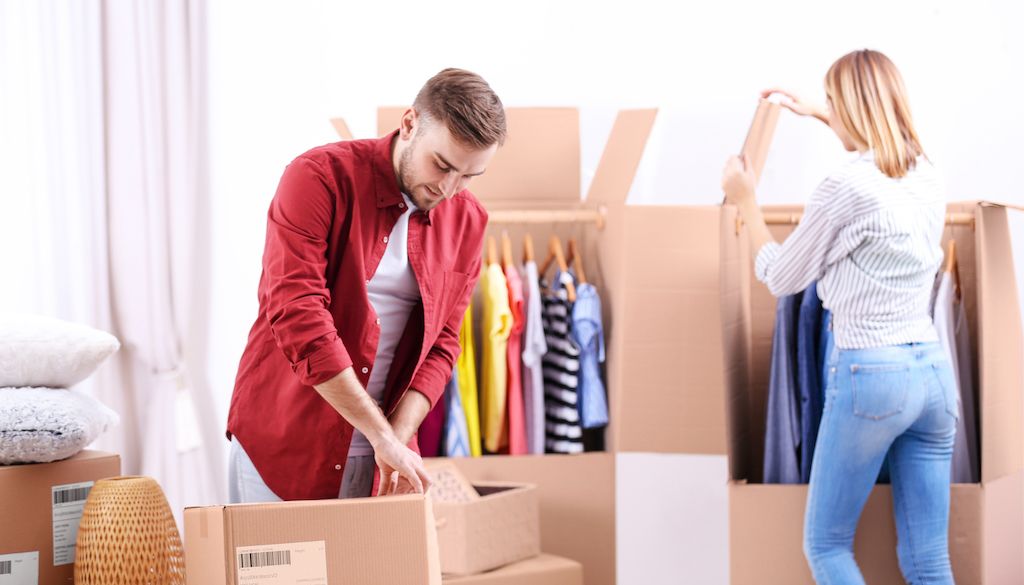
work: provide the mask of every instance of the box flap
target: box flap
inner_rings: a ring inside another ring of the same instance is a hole
[[[1004,206],[981,204],[976,209],[976,244],[978,252],[978,312],[981,436],[982,482],[987,483],[1024,469],[1024,376],[1024,342],[1021,330],[1021,309],[1015,274],[1012,236],[1010,232],[1007,211]]]
[[[574,108],[506,108],[508,135],[504,145],[498,150],[484,174],[473,179],[468,188],[490,211],[505,208],[526,209],[564,209],[580,206],[581,180],[579,112]],[[380,107],[378,111],[378,133],[382,136],[398,128],[406,107]]]
[[[750,448],[752,441],[750,394],[751,376],[750,368],[751,352],[749,282],[749,243],[736,232],[738,213],[734,205],[722,206],[720,218],[720,275],[722,339],[724,360],[727,442],[730,480],[744,480],[749,478],[748,470],[751,465]]]
[[[219,576],[223,582],[228,582],[229,576],[226,562],[233,557],[227,553],[227,544],[224,537],[224,506],[209,506],[207,507],[187,507],[184,513],[184,539],[186,579],[188,583],[198,583],[209,579],[213,576]]]
[[[594,207],[602,205],[609,206],[625,203],[641,160],[657,114],[657,109],[622,110],[616,118],[586,198],[587,206]]]

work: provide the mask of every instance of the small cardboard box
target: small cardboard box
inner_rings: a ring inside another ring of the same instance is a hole
[[[496,570],[481,574],[461,577],[444,577],[443,585],[583,585],[583,569],[581,564],[571,560],[551,555],[544,554]]]
[[[434,516],[429,498],[416,495],[340,500],[299,501],[185,508],[186,581],[191,585],[240,585],[257,583],[261,585],[325,585],[329,584],[380,585],[402,583],[440,585],[441,576]]]
[[[464,494],[459,490],[445,490],[433,495],[438,527],[438,538],[442,571],[445,575],[471,575],[491,570],[536,556],[540,553],[540,520],[537,490],[535,485],[502,481],[472,481],[471,494]],[[460,477],[458,470],[449,462],[430,467],[436,477]]]
[[[73,570],[78,529],[86,498],[96,480],[120,475],[120,458],[117,454],[86,450],[68,459],[52,463],[0,466],[0,583],[61,585],[73,583]]]
[[[955,582],[975,584],[1024,584],[1024,444],[1024,335],[1012,255],[1013,243],[1006,207],[997,204],[965,202],[948,204],[948,213],[970,213],[975,218],[971,225],[947,225],[942,248],[955,237],[963,297],[978,358],[981,462],[981,483],[951,485],[949,551]],[[811,584],[813,580],[802,551],[802,532],[807,485],[767,485],[760,483],[763,462],[765,418],[775,300],[754,277],[747,230],[736,230],[736,208],[723,206],[720,232],[722,333],[729,429],[730,574],[733,584]],[[878,485],[873,490],[861,515],[854,545],[856,558],[868,583],[902,583],[896,553],[896,538],[890,486]],[[771,231],[779,242],[792,231],[793,226],[773,226]],[[765,207],[765,211],[798,214],[801,207]]]

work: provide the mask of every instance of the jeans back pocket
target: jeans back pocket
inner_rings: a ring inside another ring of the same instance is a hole
[[[959,420],[961,416],[959,397],[959,389],[954,377],[954,372],[950,363],[947,359],[940,362],[932,364],[932,369],[935,374],[940,389],[942,393],[946,412],[953,417]]]
[[[910,366],[905,364],[865,365],[855,364],[850,367],[854,414],[860,417],[875,420],[880,420],[901,413],[906,405],[910,383]]]

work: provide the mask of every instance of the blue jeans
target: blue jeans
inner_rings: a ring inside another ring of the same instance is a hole
[[[948,530],[951,460],[958,415],[957,390],[950,363],[938,343],[917,343],[898,346],[855,350],[835,349],[830,356],[824,408],[811,473],[804,529],[804,551],[816,582],[821,585],[864,584],[853,555],[854,534],[860,515],[888,453],[898,542],[897,550],[900,568],[908,584],[953,584],[948,552]]]

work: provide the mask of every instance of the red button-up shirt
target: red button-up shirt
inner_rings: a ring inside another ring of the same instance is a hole
[[[296,158],[285,170],[269,210],[262,274],[258,289],[259,311],[241,358],[228,418],[227,434],[236,436],[269,488],[284,500],[336,498],[339,493],[353,428],[313,387],[351,366],[365,388],[373,369],[380,329],[366,289],[387,246],[386,238],[405,209],[392,164],[391,147],[397,132],[380,139],[339,142],[316,148]],[[459,353],[458,331],[480,271],[486,212],[470,191],[462,191],[428,212],[417,210],[411,215],[408,228],[408,255],[421,295],[396,349],[385,387],[384,410],[389,416],[409,388],[423,393],[433,406],[439,401]]]

